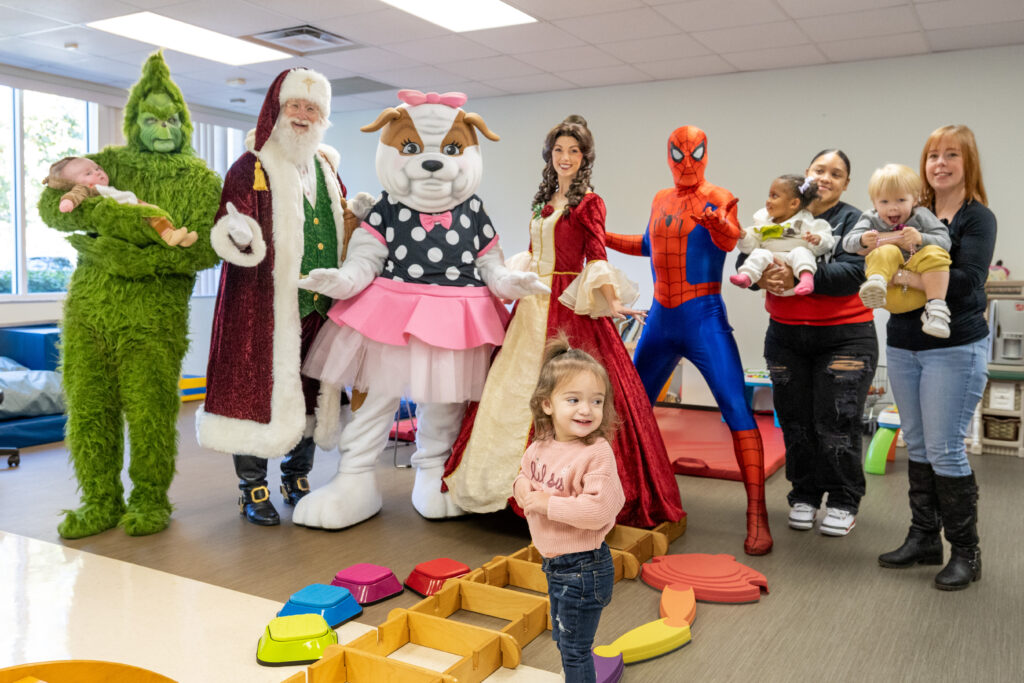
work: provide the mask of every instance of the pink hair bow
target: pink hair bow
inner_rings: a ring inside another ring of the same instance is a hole
[[[415,106],[423,104],[442,104],[454,108],[459,108],[467,101],[467,97],[464,93],[458,92],[449,92],[441,94],[434,92],[424,93],[418,90],[405,89],[398,91],[398,98],[403,102],[411,106]]]

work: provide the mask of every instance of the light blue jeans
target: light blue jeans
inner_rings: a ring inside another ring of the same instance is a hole
[[[985,338],[976,342],[958,346],[920,351],[911,351],[887,346],[888,376],[899,413],[900,423],[910,460],[931,465],[935,473],[944,477],[963,477],[972,473],[964,443],[975,409],[986,386],[989,339]]]

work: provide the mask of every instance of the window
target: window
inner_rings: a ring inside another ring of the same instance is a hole
[[[36,208],[50,164],[65,156],[85,154],[95,148],[95,131],[96,105],[83,100],[27,90],[0,86],[0,221],[0,295],[40,295],[65,292],[78,255],[66,241],[63,234],[46,226],[38,216]]]

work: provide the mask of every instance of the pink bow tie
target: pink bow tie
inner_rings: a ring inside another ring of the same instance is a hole
[[[398,92],[398,98],[403,102],[411,106],[416,106],[422,104],[442,104],[454,108],[459,108],[467,101],[467,97],[464,93],[458,92],[448,92],[443,94],[439,94],[435,92],[424,93],[418,90],[404,89]]]
[[[452,223],[452,215],[450,210],[439,214],[431,214],[421,213],[419,216],[422,227],[429,233],[435,225],[440,224],[445,230],[449,229]]]

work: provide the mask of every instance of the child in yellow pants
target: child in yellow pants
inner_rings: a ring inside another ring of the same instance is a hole
[[[843,242],[844,249],[850,253],[866,254],[865,280],[860,289],[860,296],[865,306],[872,308],[884,307],[892,313],[902,313],[925,307],[922,316],[922,332],[941,338],[948,338],[950,314],[945,299],[949,281],[949,268],[951,261],[948,251],[951,243],[947,227],[930,210],[917,205],[922,186],[921,178],[910,168],[897,164],[888,164],[872,173],[868,191],[875,209],[865,212]],[[920,274],[924,290],[910,289],[899,284],[899,271],[908,271]]]

